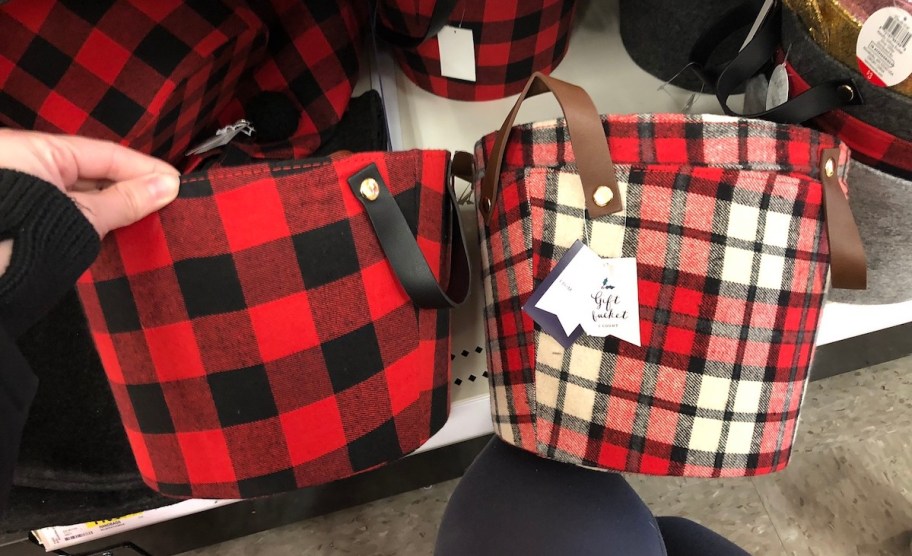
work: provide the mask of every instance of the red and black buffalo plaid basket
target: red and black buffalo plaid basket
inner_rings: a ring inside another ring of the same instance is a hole
[[[399,0],[384,0],[379,3],[378,28],[380,36],[415,37],[417,46],[394,48],[394,56],[405,75],[420,87],[435,94],[456,100],[479,101],[501,98],[519,93],[533,72],[549,73],[555,69],[567,51],[576,2],[572,0],[441,0],[410,2]],[[476,82],[441,76],[440,49],[437,37],[421,42],[426,35],[435,33],[437,22],[472,31],[475,50]],[[448,18],[438,22],[441,5],[451,10]]]
[[[468,265],[450,181],[448,152],[414,150],[229,167],[183,176],[179,197],[163,210],[106,238],[99,258],[77,285],[140,472],[149,487],[174,497],[232,498],[260,496],[330,481],[380,466],[420,447],[446,420],[449,407],[449,308],[464,299],[468,289]]]
[[[834,287],[864,288],[866,261],[843,189],[848,150],[834,137],[800,127],[730,117],[673,114],[600,116],[582,88],[539,75],[527,84],[529,95],[552,89],[568,119],[511,127],[524,92],[500,132],[484,137],[476,147],[476,159],[487,162],[478,189],[493,415],[496,433],[507,442],[545,457],[588,467],[663,475],[732,477],[767,473],[784,468],[790,456],[829,271]],[[641,347],[613,337],[580,336],[566,349],[520,309],[578,239],[602,257],[634,257],[636,261]]]
[[[245,71],[263,56],[268,33],[259,16],[239,0],[214,0],[205,2],[110,0],[86,2],[59,0],[26,0],[9,2],[0,8],[0,125],[56,133],[78,134],[117,142],[175,163],[181,160],[192,140],[215,122],[215,117],[235,97],[237,85]]]

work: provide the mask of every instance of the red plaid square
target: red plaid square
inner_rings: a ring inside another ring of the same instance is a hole
[[[821,151],[840,146],[834,137],[798,127],[724,117],[663,114],[601,117],[625,210],[589,219],[566,123],[562,120],[514,126],[507,141],[498,194],[488,222],[480,216],[487,335],[495,432],[507,442],[542,456],[587,467],[642,473],[709,477],[755,475],[782,469],[788,462],[828,275],[829,253],[824,223]],[[577,239],[603,257],[634,257],[637,261],[641,347],[620,340],[582,335],[566,350],[520,309]],[[494,133],[476,145],[476,160],[484,162],[492,155]],[[841,165],[847,161],[848,150],[843,147]]]
[[[449,196],[444,194],[450,156],[445,151],[412,151],[403,153],[367,153],[341,158],[253,165],[184,176],[178,199],[159,213],[105,238],[100,258],[77,285],[142,475],[151,487],[169,496],[230,498],[259,496],[334,480],[381,465],[415,450],[445,423],[449,407],[449,311],[420,308],[409,297],[387,259],[363,204],[357,200],[348,179],[375,164],[434,275],[449,276]]]

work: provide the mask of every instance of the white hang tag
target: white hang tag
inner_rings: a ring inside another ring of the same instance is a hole
[[[600,258],[588,246],[583,245],[572,255],[567,265],[562,268],[539,300],[535,303],[535,307],[553,314],[557,317],[566,335],[569,336],[580,324],[580,312],[579,308],[587,295],[588,283],[600,265]]]
[[[637,346],[641,345],[636,258],[620,258],[600,259],[595,275],[594,286],[590,290],[581,308],[580,323],[584,332],[589,335],[599,337],[614,336]]]
[[[475,47],[472,30],[454,27],[447,25],[442,28],[437,35],[438,40],[441,76],[475,82],[476,78]]]
[[[777,0],[765,0],[749,32],[739,50],[743,50],[755,36],[764,21],[765,21]]]
[[[896,6],[883,8],[870,15],[860,30],[856,46],[856,54],[860,71],[865,78],[876,86],[890,87],[903,82],[912,74],[912,14]]]
[[[766,110],[769,110],[782,104],[788,100],[789,87],[789,83],[786,65],[784,62],[775,67],[770,76],[766,99]]]

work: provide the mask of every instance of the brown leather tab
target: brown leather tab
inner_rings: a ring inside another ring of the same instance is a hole
[[[831,286],[835,288],[846,289],[866,289],[866,259],[862,241],[847,199],[840,187],[837,172],[840,153],[839,149],[828,149],[821,152],[820,173],[823,189],[824,207],[830,255]]]
[[[507,139],[521,105],[526,98],[550,91],[557,99],[565,117],[586,201],[586,207],[590,217],[594,218],[624,210],[613,164],[602,125],[601,118],[590,96],[581,88],[561,80],[536,72],[526,84],[496,137],[492,152],[486,164],[481,193],[480,208],[486,221],[489,219],[498,193],[498,184],[504,157]]]

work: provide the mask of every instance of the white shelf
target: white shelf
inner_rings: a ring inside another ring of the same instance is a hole
[[[579,14],[566,58],[554,72],[555,76],[583,86],[602,113],[680,112],[691,96],[690,92],[671,86],[660,89],[664,83],[637,67],[622,46],[617,19],[617,0],[584,3],[587,12]],[[515,97],[485,102],[461,102],[438,97],[419,88],[398,71],[387,69],[384,73],[385,96],[388,102],[395,99],[395,106],[388,108],[396,149],[421,148],[437,148],[472,151],[477,140],[498,128],[515,101]],[[830,343],[912,321],[912,300],[903,303],[862,306],[829,302],[824,308],[818,333],[818,345]],[[449,421],[420,451],[425,451],[490,433],[489,400],[483,381],[475,381],[467,388],[462,385],[454,387],[453,404]],[[454,314],[454,377],[465,379],[466,375],[483,373],[484,357],[463,359],[458,354],[485,345],[480,284],[475,282],[475,297]],[[559,107],[554,99],[543,95],[525,102],[517,118],[517,123],[559,117]],[[698,95],[691,112],[721,113],[721,108],[712,95]],[[472,207],[464,207],[463,217],[467,229],[473,231],[476,225]],[[474,262],[478,265],[477,240],[469,240]],[[737,109],[741,98],[737,96],[731,103]],[[477,271],[472,278],[477,280],[480,275]]]

